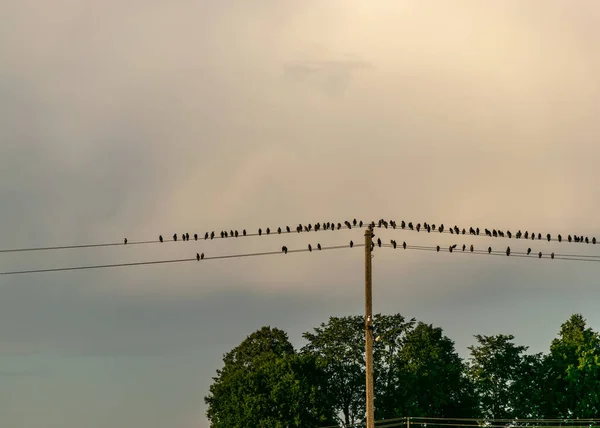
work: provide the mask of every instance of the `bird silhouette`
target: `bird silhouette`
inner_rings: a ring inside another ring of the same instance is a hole
[[[409,222],[408,226],[410,230],[414,230],[414,227],[412,222]]]
[[[538,255],[539,258],[542,258],[542,252],[539,252]]]
[[[319,242],[317,245],[318,250],[321,250],[322,248]]]
[[[127,238],[124,238],[124,245],[126,245],[128,241]]]
[[[173,236],[173,240],[176,241],[177,241],[177,234],[174,234]]]
[[[312,247],[309,243],[308,248],[309,252],[312,252]]]
[[[163,239],[162,235],[159,235],[159,240],[162,244],[163,241]]]
[[[198,233],[194,234],[194,238],[196,242],[198,239],[198,234],[196,234]]]
[[[214,239],[215,233],[216,232],[212,231],[210,237],[211,240]]]
[[[278,227],[277,232],[279,234],[281,234],[282,231],[281,227]]]
[[[453,246],[449,246],[449,251],[451,254],[453,250]],[[452,230],[451,228],[450,230]]]
[[[189,233],[186,233],[186,241],[189,241]]]
[[[359,227],[362,228],[363,227],[363,223],[362,219],[359,223]]]
[[[440,245],[436,246],[436,251],[439,252],[440,250],[440,246],[438,246]]]
[[[538,240],[541,240],[542,238],[542,234],[540,233],[538,233]]]
[[[377,242],[378,247],[381,247],[382,243],[381,239],[379,238],[378,237]]]
[[[551,255],[551,259],[554,259],[554,252],[552,252]]]
[[[351,239],[350,244],[350,248],[354,247],[353,246],[353,242]]]
[[[510,247],[507,247],[506,251],[506,255],[509,256],[510,256]]]
[[[472,253],[474,250],[474,246],[472,245],[470,245],[470,252]]]
[[[531,251],[532,251],[531,248],[528,248],[527,251],[527,255],[530,255]]]
[[[547,234],[547,239],[549,243],[551,240],[551,235],[549,234]]]
[[[260,227],[258,230],[258,235],[261,236],[262,234],[262,230]]]
[[[238,232],[239,231],[235,230],[234,234],[236,238],[239,236]]]
[[[207,240],[209,236],[208,232],[206,232],[204,238],[206,240]]]
[[[401,222],[401,228],[404,229],[405,229],[406,225],[405,221],[403,219]]]
[[[559,244],[562,240],[562,237],[559,233],[558,238],[558,239]]]
[[[589,242],[588,237],[585,237],[585,243],[588,244],[589,244]]]
[[[397,245],[396,241],[395,240],[391,240],[391,243],[394,249],[396,249]]]
[[[510,240],[512,237],[512,233],[509,231],[507,231],[507,235]]]
[[[466,249],[466,245],[464,244],[463,244],[462,249],[463,253]]]
[[[197,261],[200,261],[200,254],[198,253],[197,252],[196,257]]]
[[[286,229],[287,233],[290,233],[290,227],[288,226],[286,226]]]
[[[204,259],[204,253],[201,253],[201,259]]]
[[[282,252],[286,254],[287,254],[288,249],[286,248],[288,247],[284,246],[282,248]]]
[[[488,254],[491,254],[492,249],[490,248],[492,247],[488,247]]]
[[[267,227],[266,232],[267,235],[271,234],[270,233],[270,228]]]
[[[406,242],[403,242],[403,249],[406,249],[407,245]]]

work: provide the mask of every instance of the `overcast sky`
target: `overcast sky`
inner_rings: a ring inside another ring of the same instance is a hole
[[[326,0],[293,1],[115,0],[0,0],[0,248],[156,239],[160,232],[164,235],[321,222],[378,218],[598,236],[600,129],[600,6],[597,1],[382,1]],[[43,428],[207,428],[203,399],[224,354],[261,325],[285,328],[296,346],[302,346],[301,334],[331,316],[363,313],[364,255],[360,249],[236,260],[0,277],[0,420],[5,427]],[[475,334],[512,333],[533,351],[545,351],[564,320],[579,311],[600,331],[598,264],[378,250],[374,259],[374,311],[401,314],[441,326],[464,356]],[[0,271],[192,257],[198,251],[214,255],[304,247],[308,244],[338,245],[363,239],[361,230],[306,235],[0,255]],[[595,254],[600,248],[581,245],[511,242],[513,249]],[[418,245],[450,245],[452,236],[387,232],[379,235]],[[472,238],[463,243],[504,250],[508,241]]]

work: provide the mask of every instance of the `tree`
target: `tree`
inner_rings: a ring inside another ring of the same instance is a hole
[[[364,318],[360,316],[348,316],[346,317],[330,317],[328,323],[323,323],[312,332],[307,332],[302,335],[309,342],[300,350],[303,354],[313,356],[325,366],[328,379],[328,391],[334,399],[334,410],[337,415],[343,416],[337,420],[347,425],[354,424],[363,419],[365,411],[365,387],[364,330]]]
[[[523,371],[523,354],[528,348],[524,346],[518,346],[513,343],[514,335],[501,335],[489,336],[475,335],[478,345],[469,347],[471,354],[469,373],[480,401],[480,410],[481,416],[492,419],[503,419],[515,416],[516,400],[516,392],[520,375]]]
[[[586,327],[586,321],[581,314],[573,314],[561,327],[558,338],[554,339],[550,348],[550,352],[545,361],[547,370],[549,374],[546,387],[547,392],[544,409],[545,414],[555,417],[597,417],[600,412],[600,352],[600,336],[590,328]]]
[[[317,426],[333,423],[333,413],[329,404],[326,388],[326,373],[316,360],[309,356],[297,355],[283,330],[265,327],[250,335],[239,345],[224,356],[224,368],[218,371],[205,402],[208,406],[207,415],[213,428],[239,428],[251,426],[259,428],[279,428]]]
[[[403,389],[408,398],[402,415],[437,417],[470,417],[475,416],[476,402],[472,385],[465,375],[466,365],[455,351],[454,342],[444,335],[441,328],[419,322],[415,328],[407,332],[404,344],[400,352],[397,365],[398,370],[404,374],[397,377],[404,379]]]

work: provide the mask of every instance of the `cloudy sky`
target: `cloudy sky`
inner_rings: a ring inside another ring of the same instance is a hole
[[[401,1],[310,0],[306,1],[108,0],[0,0],[0,248],[155,239],[160,234],[238,229],[335,220],[388,218],[541,232],[600,235],[599,213],[600,99],[600,5],[595,1]],[[203,399],[224,353],[261,325],[285,328],[296,346],[302,346],[301,334],[331,316],[363,313],[363,253],[358,249],[277,257],[0,277],[0,419],[5,427],[87,428],[207,428]],[[599,330],[597,264],[380,250],[374,258],[374,311],[402,314],[442,326],[464,356],[474,334],[512,333],[533,351],[543,351],[571,313],[580,312]],[[307,235],[45,252],[0,254],[0,271],[192,257],[199,251],[214,255],[304,247],[308,244],[336,245],[362,240],[362,232],[356,230]],[[380,236],[420,245],[450,245],[452,236],[389,232]],[[539,242],[533,250],[594,254],[596,247]],[[507,241],[476,238],[464,242],[504,250]]]

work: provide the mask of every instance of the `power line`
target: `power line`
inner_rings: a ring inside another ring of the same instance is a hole
[[[155,244],[177,242],[191,242],[188,240],[178,239],[176,240],[172,238],[168,239],[163,238],[162,243],[159,239],[153,240],[131,241],[114,242],[70,245],[61,245],[41,247],[30,247],[6,249],[0,249],[0,253],[9,253],[59,250],[93,248],[138,245]],[[349,228],[345,223],[339,223],[329,228],[325,229],[321,227],[317,229],[311,226],[311,229],[307,231],[303,228],[299,233],[295,228],[290,228],[289,233],[285,227],[279,232],[276,230],[271,230],[269,234],[265,232],[259,233],[240,233],[237,229],[238,234],[233,236],[228,232],[227,236],[216,235],[212,237],[205,238],[206,235],[198,236],[198,239],[193,239],[194,242],[209,241],[216,239],[233,239],[249,237],[266,236],[274,236],[286,234],[294,234],[312,232],[324,232],[331,231],[348,230],[356,228],[365,228],[370,224],[362,221],[355,225],[351,224]]]
[[[191,262],[198,262],[197,257],[192,258],[176,259],[139,262],[81,266],[58,268],[40,269],[0,272],[0,275],[14,275],[34,273],[44,273],[64,271],[84,270],[123,267],[176,263]],[[240,258],[247,257],[266,256],[270,255],[283,254],[283,251],[272,251],[268,252],[263,252],[236,254],[216,256],[203,256],[200,261]],[[347,244],[343,245],[308,249],[309,248],[302,249],[286,250],[286,253],[315,252],[331,250],[337,250],[347,248],[352,248]],[[364,244],[353,244],[353,247],[364,247]]]
[[[517,233],[513,233],[507,230],[489,229],[480,229],[478,235],[477,228],[468,227],[469,229],[454,226],[451,228],[444,228],[441,232],[439,227],[425,223],[423,227],[420,223],[416,225],[409,223],[410,227],[403,221],[399,227],[395,221],[392,226],[388,226],[393,222],[391,220],[387,227],[385,223],[378,223],[374,226],[378,228],[383,227],[398,231],[432,233],[440,233],[458,235],[494,238],[502,238],[528,241],[541,241],[552,242],[550,241],[569,243],[584,243],[593,245],[598,242],[595,237],[590,238],[582,235],[567,235],[563,238],[562,233],[548,239],[548,234],[532,233],[531,234],[527,231],[524,233],[520,233],[520,229]],[[490,236],[485,232],[490,231]],[[404,228],[402,225],[404,222]]]
[[[577,261],[600,262],[600,258],[593,256],[561,254],[561,255],[544,253],[543,252],[541,258],[538,253],[531,252],[529,255],[525,252],[510,251],[510,257],[537,259],[539,258],[570,261]],[[507,257],[506,251],[500,251],[474,250],[471,252],[469,248],[462,252],[462,248],[455,248],[451,251],[447,248],[440,247],[438,251],[437,246],[411,246],[407,245],[406,250],[428,251],[435,252],[447,252],[463,254],[500,256]],[[390,248],[394,248],[392,244],[382,244],[382,247]],[[404,250],[403,246],[399,245],[395,249]]]

